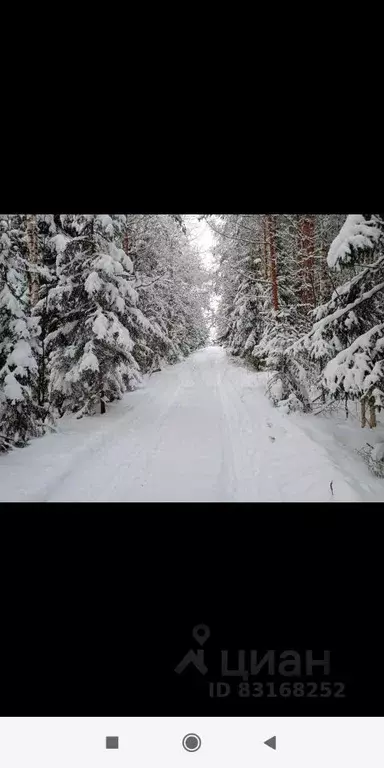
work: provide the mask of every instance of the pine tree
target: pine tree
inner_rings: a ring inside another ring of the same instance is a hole
[[[169,308],[169,296],[174,289],[169,266],[170,259],[169,245],[165,223],[166,216],[140,216],[131,222],[131,249],[130,253],[133,261],[136,281],[135,286],[138,293],[140,307],[148,322],[148,326],[137,339],[135,355],[143,372],[152,372],[160,369],[164,363],[177,359],[177,354],[172,344],[170,327],[168,322]]]
[[[162,364],[177,361],[206,342],[208,334],[206,315],[208,311],[207,275],[188,239],[183,217],[179,215],[154,216],[138,215],[98,215],[22,214],[2,217],[0,254],[0,387],[1,449],[23,444],[32,436],[41,434],[51,418],[72,411],[81,415],[99,410],[104,414],[106,404],[140,383],[142,373],[160,368]]]
[[[330,300],[316,309],[314,327],[289,351],[306,360],[308,370],[314,362],[318,364],[319,376],[318,382],[324,393],[335,399],[360,399],[362,408],[362,427],[366,422],[366,407],[369,406],[369,423],[372,428],[376,423],[376,409],[384,406],[384,313],[383,302],[384,280],[384,222],[379,216],[373,216],[367,220],[361,215],[350,215],[329,249],[328,266],[337,272],[354,271],[354,276],[335,289]]]
[[[218,338],[228,349],[231,354],[249,359],[255,346],[260,339],[263,328],[263,307],[265,303],[266,285],[264,254],[263,225],[261,216],[229,216],[224,218],[221,229],[216,228],[219,238],[215,250],[216,257],[219,261],[216,289],[221,296],[218,314]]]
[[[20,244],[23,240],[22,217],[8,216],[0,218],[0,450],[4,451],[14,446],[22,447],[32,438],[42,434],[44,430],[43,422],[44,414],[36,401],[38,367],[36,358],[38,354],[40,329],[37,318],[31,317],[29,300],[25,254],[21,251]]]
[[[99,407],[104,414],[106,402],[121,397],[124,391],[135,386],[140,379],[139,367],[132,353],[134,342],[129,327],[137,327],[141,320],[141,314],[136,305],[138,296],[132,284],[133,265],[126,253],[114,243],[116,224],[110,216],[74,216],[66,221],[66,231],[73,234],[65,236],[56,243],[58,283],[48,294],[48,310],[54,310],[60,319],[58,326],[47,338],[50,351],[50,400],[62,413],[66,411],[78,411],[80,415],[93,412]]]
[[[143,370],[157,370],[166,362],[175,362],[205,342],[208,332],[203,312],[207,305],[208,297],[204,287],[207,276],[199,262],[198,254],[191,248],[185,229],[175,217],[162,215],[141,217],[131,226],[131,253],[133,260],[140,305],[149,323],[145,333],[137,342],[135,354]]]
[[[309,394],[307,390],[305,371],[297,358],[286,354],[286,350],[312,326],[311,314],[320,296],[325,296],[331,282],[325,252],[336,233],[340,217],[303,214],[266,214],[249,216],[224,216],[221,228],[216,226],[218,244],[215,249],[219,260],[217,289],[221,296],[218,314],[219,341],[225,345],[230,353],[246,358],[258,369],[266,369],[270,374],[267,391],[274,403],[290,408],[297,407],[309,409]]]
[[[50,215],[45,214],[35,216],[34,249],[32,249],[32,264],[30,260],[28,267],[31,303],[31,315],[38,318],[41,331],[39,338],[39,353],[37,357],[38,369],[38,383],[37,396],[39,404],[45,409],[48,418],[50,414],[48,396],[49,370],[46,337],[54,329],[57,319],[56,314],[48,311],[47,299],[49,290],[57,283],[56,264],[56,244],[63,237],[62,218],[58,215]],[[28,251],[31,255],[31,246]]]

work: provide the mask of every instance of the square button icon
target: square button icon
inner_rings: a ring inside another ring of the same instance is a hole
[[[106,748],[109,749],[118,749],[119,747],[119,737],[115,736],[107,736],[106,739]]]

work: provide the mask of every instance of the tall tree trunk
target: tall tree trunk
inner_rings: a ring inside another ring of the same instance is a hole
[[[43,406],[45,401],[46,383],[46,344],[45,340],[46,336],[47,307],[48,297],[48,291],[47,291],[44,310],[41,315],[40,326],[41,324],[41,357],[39,363],[39,382],[38,401],[40,406]]]
[[[279,308],[278,293],[277,276],[276,255],[274,225],[273,215],[269,214],[267,217],[267,228],[270,256],[270,270],[271,276],[272,298],[273,309],[277,312]]]
[[[303,242],[305,258],[305,271],[307,290],[307,301],[312,307],[312,308],[316,306],[316,299],[314,281],[314,245],[315,223],[314,216],[307,215],[303,221]]]
[[[315,221],[314,216],[305,215],[300,217],[299,226],[299,238],[300,256],[299,260],[300,268],[301,298],[303,304],[312,306],[312,308],[316,306],[314,263],[314,229]]]
[[[40,278],[37,269],[41,259],[39,248],[36,215],[26,215],[26,241],[29,259],[28,279],[29,287],[29,297],[30,311],[31,313],[39,300],[40,284]],[[44,348],[44,323],[42,323],[42,337],[40,338],[42,354],[39,358],[38,364],[39,368],[39,373],[37,378],[35,394],[39,405],[43,405],[44,399],[44,383],[45,371]]]
[[[264,249],[263,247],[264,257],[264,274],[265,280],[268,280],[268,228],[267,217],[263,215],[263,241]]]
[[[361,400],[361,427],[364,428],[366,424],[366,399],[364,396]]]
[[[306,274],[305,254],[305,250],[303,228],[303,224],[304,220],[303,216],[300,215],[298,225],[298,243],[299,259],[298,257],[299,286],[300,300],[303,305],[307,305],[307,297]]]
[[[326,243],[322,241],[320,254],[319,277],[319,302],[322,303],[327,300],[329,293],[329,280],[327,262],[327,257],[328,249]]]
[[[96,241],[95,224],[95,216],[92,216],[89,223],[89,237],[90,251],[93,256],[96,252],[97,245]],[[99,369],[98,382],[100,405],[100,413],[105,415],[106,409],[104,398],[103,381],[103,376],[101,371]]]
[[[128,256],[129,247],[130,243],[130,233],[127,225],[126,224],[123,240],[123,249]]]
[[[92,255],[95,254],[96,250],[95,233],[95,216],[92,216],[92,217],[89,223],[89,233],[90,250]]]
[[[30,272],[30,303],[32,308],[37,304],[39,296],[39,277],[36,268],[39,262],[39,254],[37,232],[37,224],[35,215],[28,215],[27,217],[26,226],[27,244],[29,255],[29,259],[31,267]]]
[[[376,427],[377,426],[376,415],[376,411],[373,398],[371,399],[369,403],[369,408],[370,412],[369,419],[369,425],[371,429]]]
[[[101,414],[105,414],[106,410],[105,400],[104,400],[103,379],[102,373],[99,369],[99,386],[100,408],[100,412]]]

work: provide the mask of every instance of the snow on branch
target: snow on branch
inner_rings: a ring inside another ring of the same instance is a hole
[[[381,230],[375,225],[376,219],[367,220],[360,214],[350,214],[347,218],[339,233],[330,246],[327,259],[327,263],[330,268],[334,268],[340,270],[342,265],[349,263],[352,259],[354,252],[363,249],[373,249],[378,242],[381,236]]]
[[[383,335],[384,322],[375,326],[354,340],[351,345],[337,354],[335,358],[328,363],[324,371],[324,381],[330,392],[334,393],[341,388],[351,396],[360,396],[372,391],[374,387],[375,404],[382,406],[384,401],[384,395],[378,385],[383,384],[384,372],[383,367],[384,363],[382,358],[384,343]]]
[[[304,348],[309,349],[313,343],[315,346],[317,342],[324,342],[322,335],[327,326],[330,326],[335,321],[348,314],[359,305],[373,296],[380,291],[384,289],[384,282],[380,283],[364,293],[354,301],[343,308],[339,308],[329,315],[315,323],[311,331],[286,349],[287,353],[291,352],[295,353]],[[312,352],[313,356],[318,357],[322,356],[314,345]]]

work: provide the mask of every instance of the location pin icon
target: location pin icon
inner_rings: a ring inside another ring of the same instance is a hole
[[[208,626],[203,624],[194,626],[192,634],[195,640],[202,646],[210,636],[210,630]]]

